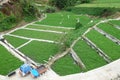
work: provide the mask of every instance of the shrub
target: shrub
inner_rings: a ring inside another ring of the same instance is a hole
[[[0,13],[0,21],[3,20],[6,16],[1,12]]]
[[[0,27],[2,30],[6,30],[11,29],[16,22],[16,17],[14,15],[10,15],[12,16],[9,16],[3,19],[0,23]]]
[[[68,7],[64,10],[68,11],[72,11],[72,7]]]
[[[32,21],[37,18],[37,16],[39,13],[37,6],[35,6],[35,4],[33,0],[28,1],[30,0],[20,0],[20,4],[22,9],[22,13],[24,17],[25,21],[30,22],[28,21]]]
[[[107,14],[108,16],[112,14],[118,11],[120,11],[120,9],[118,8],[111,8],[97,7],[73,7],[72,10],[73,13],[80,14],[86,14],[96,16],[101,16],[105,14]],[[108,14],[109,14],[109,15],[108,15]]]
[[[80,0],[82,4],[83,3],[89,3],[93,0]]]
[[[78,28],[83,27],[83,25],[79,22],[77,22],[75,26],[75,30],[80,29]]]
[[[102,18],[104,16],[106,16],[104,17],[109,16],[115,13],[117,10],[112,8],[106,8],[102,10],[101,14]]]
[[[70,6],[74,6],[76,4],[77,0],[50,0],[49,3],[50,5],[55,6],[60,9],[63,9]]]
[[[56,12],[56,8],[51,6],[47,6],[44,12],[49,13],[51,13]]]

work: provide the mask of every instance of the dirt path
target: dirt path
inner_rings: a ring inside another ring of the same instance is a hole
[[[28,28],[23,28],[23,29],[36,31],[44,32],[48,32],[60,34],[64,34],[64,32],[57,31],[47,30],[38,29]]]

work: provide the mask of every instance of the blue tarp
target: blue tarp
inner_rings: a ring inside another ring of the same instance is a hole
[[[33,69],[27,64],[23,64],[20,68],[21,71],[26,74],[27,73],[31,71],[29,70]]]
[[[36,69],[33,69],[30,71],[31,73],[34,77],[38,77],[40,75]]]

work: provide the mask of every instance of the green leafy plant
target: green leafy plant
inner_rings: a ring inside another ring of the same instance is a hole
[[[84,26],[79,22],[77,22],[75,26],[75,30],[79,29],[81,29],[79,28]]]

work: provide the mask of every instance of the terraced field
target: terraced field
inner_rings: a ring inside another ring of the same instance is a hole
[[[61,27],[57,27],[45,26],[33,24],[31,26],[31,24],[27,26],[22,28],[16,29],[17,30],[10,32],[12,33],[9,33],[4,36],[7,41],[16,49],[17,49],[30,58],[35,61],[39,63],[44,63],[49,60],[50,57],[53,56],[58,53],[60,48],[59,48],[61,43],[59,43],[59,40],[71,30],[72,29]]]
[[[67,55],[57,61],[52,65],[52,69],[57,73],[62,76],[63,75],[67,75],[76,73],[80,73],[82,70],[80,68],[74,61],[70,55]]]
[[[25,46],[19,49],[20,51],[29,57],[33,60],[40,63],[46,63],[43,61],[48,61],[49,57],[54,56],[59,50],[58,45],[56,44],[49,43],[43,42],[33,41],[31,42]]]
[[[111,25],[107,23],[104,23],[97,26],[97,27],[101,29],[111,35],[119,39],[120,39],[120,35],[118,35],[120,32],[120,30]]]
[[[18,68],[23,62],[22,62],[18,59],[12,55],[11,54],[11,53],[6,50],[1,44],[0,47],[0,52],[1,50],[0,55],[0,74],[2,75],[6,75],[10,72]]]
[[[7,41],[14,47],[16,48],[25,43],[28,41],[30,40],[28,40],[19,38],[11,36],[6,36],[8,35],[4,36]]]
[[[66,29],[61,27],[60,28],[51,26],[47,26],[43,25],[44,26],[40,25],[42,26],[34,24],[32,25],[30,25],[25,28],[28,28],[41,30],[45,30],[58,31],[65,32],[70,31],[70,29]]]
[[[76,7],[106,7],[104,8],[109,7],[113,7],[120,8],[120,4],[119,6],[120,1],[118,0],[95,0],[91,3],[79,5]],[[108,5],[108,3],[109,3],[109,4]]]
[[[36,24],[48,25],[53,26],[59,26],[70,27],[74,28],[76,24],[77,21],[79,20],[81,23],[82,24],[85,26],[86,25],[91,21],[91,18],[85,15],[77,15],[72,13],[66,12],[61,12],[57,13],[47,14],[47,18],[43,20],[40,22],[36,22]]]
[[[114,25],[119,26],[120,28],[120,20],[115,20],[111,21],[108,21]]]
[[[88,45],[87,44],[85,41],[81,40],[79,41],[78,41],[74,47],[74,49],[77,54],[83,62],[85,64],[86,68],[85,72],[86,71],[91,70],[102,66],[106,64],[106,61],[99,55],[98,54],[95,50],[94,50]]]
[[[119,54],[120,50],[120,46],[116,44],[107,38],[96,31],[94,30],[93,30],[89,32],[86,36],[93,42],[101,49],[109,56],[113,59],[111,60],[115,60],[119,58],[120,58],[120,52]]]
[[[57,13],[47,14],[47,18],[41,21],[42,22],[39,21],[24,27],[16,29],[16,30],[9,33],[4,36],[7,41],[11,44],[12,44],[14,48],[20,51],[27,56],[36,62],[40,63],[44,63],[49,60],[50,57],[55,55],[59,53],[60,52],[60,48],[59,48],[61,44],[59,40],[63,39],[65,35],[70,33],[69,32],[73,31],[75,35],[76,32],[78,32],[74,30],[76,22],[78,19],[83,25],[83,27],[79,29],[81,34],[80,36],[90,27],[92,26],[100,20],[90,18],[89,16],[83,15],[76,15],[72,13],[66,12],[61,12]],[[107,64],[105,60],[93,49],[83,40],[79,40],[73,48],[78,56],[82,61],[85,64],[86,68],[85,70],[82,70],[75,62],[70,55],[67,55],[62,58],[58,60],[52,65],[52,69],[57,73],[60,75],[65,75],[83,72],[87,71],[103,66]],[[116,60],[116,59],[120,58],[120,53],[119,55],[120,50],[120,46],[104,36],[97,31],[93,29],[88,33],[85,36],[89,39],[95,44],[104,52],[110,57],[111,57],[112,61]],[[120,30],[115,27],[114,25],[119,25],[119,22],[111,21],[107,23],[103,23],[97,26],[97,28],[99,28],[109,34],[117,38],[118,39],[120,39],[120,36],[118,35],[120,31]],[[72,33],[71,37],[74,37]]]

